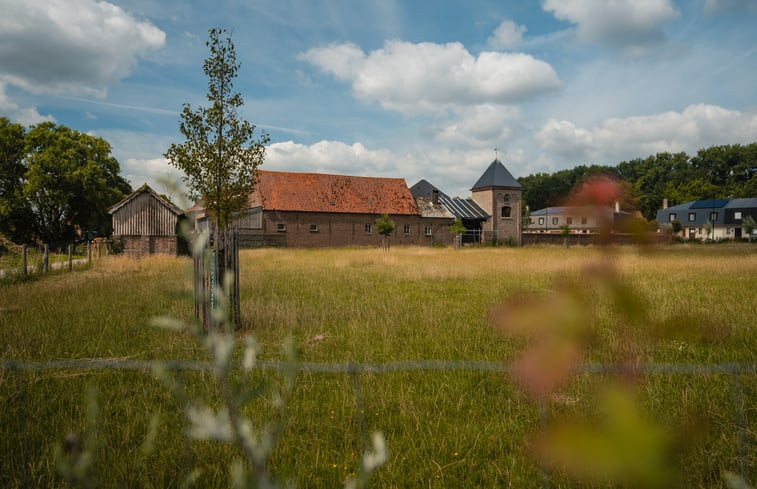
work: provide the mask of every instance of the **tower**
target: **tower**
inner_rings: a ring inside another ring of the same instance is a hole
[[[516,244],[521,244],[522,205],[522,187],[497,157],[489,166],[472,188],[472,199],[491,216],[483,225],[484,236],[486,241],[512,239]]]

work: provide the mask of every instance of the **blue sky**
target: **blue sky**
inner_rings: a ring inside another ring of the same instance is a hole
[[[619,0],[463,1],[111,0],[0,0],[0,114],[25,125],[50,120],[108,139],[125,175],[135,188],[146,181],[164,193],[180,176],[161,156],[172,142],[180,142],[179,115],[182,103],[205,104],[206,80],[202,70],[208,28],[216,26],[231,29],[241,67],[235,86],[246,102],[241,115],[271,136],[264,169],[398,177],[412,185],[424,177],[449,194],[463,196],[497,154],[516,177],[586,164],[611,164],[664,151],[694,152],[709,145],[757,142],[757,0]]]

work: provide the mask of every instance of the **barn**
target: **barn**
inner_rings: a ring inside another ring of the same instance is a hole
[[[163,197],[157,194],[149,185],[145,184],[107,210],[112,215],[113,233],[113,239],[121,242],[123,253],[134,256],[142,256],[156,254],[178,255],[180,247],[180,239],[178,235],[178,225],[184,214],[182,210]]]

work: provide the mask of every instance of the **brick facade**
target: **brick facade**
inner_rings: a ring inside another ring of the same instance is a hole
[[[177,255],[178,247],[178,236],[152,236],[146,235],[144,236],[120,236],[123,248],[122,249],[123,253],[130,256],[135,256],[139,257],[154,254],[158,254]]]
[[[287,247],[329,247],[352,246],[381,246],[382,236],[376,231],[375,222],[380,216],[368,214],[351,214],[286,211],[263,211],[263,226],[260,232],[266,236],[279,236],[280,242],[285,242]],[[452,244],[452,236],[447,228],[452,224],[452,219],[423,218],[417,215],[389,215],[395,224],[395,231],[390,237],[390,245],[431,245],[435,243]]]

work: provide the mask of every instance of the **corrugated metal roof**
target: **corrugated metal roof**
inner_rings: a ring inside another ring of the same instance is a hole
[[[520,184],[505,167],[500,160],[495,159],[472,188],[472,190],[482,189],[492,187],[523,188]]]
[[[256,172],[257,184],[254,192],[250,199],[250,204],[260,202],[266,210],[349,213],[387,214],[402,215],[418,215],[419,211],[415,201],[403,179],[338,175],[311,173],[279,172],[260,170]]]
[[[417,198],[432,198],[434,190],[439,193],[439,201],[455,218],[479,220],[485,220],[490,217],[480,206],[471,199],[465,199],[457,197],[450,197],[435,186],[424,179],[422,179],[410,188],[412,195]]]

